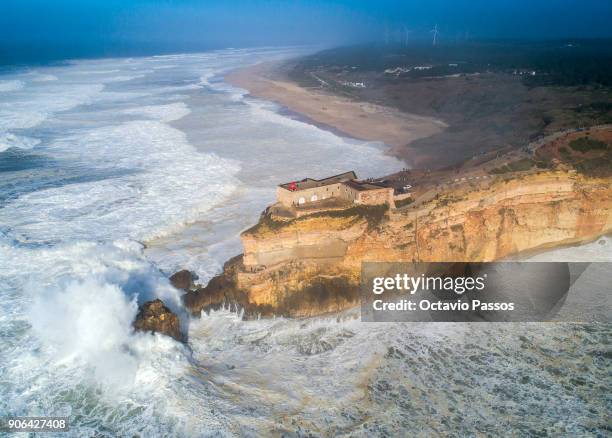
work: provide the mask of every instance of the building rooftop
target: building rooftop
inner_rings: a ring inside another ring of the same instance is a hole
[[[324,186],[333,184],[355,180],[358,177],[354,171],[349,171],[343,173],[318,180],[317,179],[307,178],[297,181],[281,184],[279,186],[285,189],[293,191],[298,191],[306,189]]]
[[[355,189],[356,190],[360,191],[364,191],[384,188],[387,187],[381,184],[370,182],[363,182],[354,180],[350,180],[345,182],[346,185]]]

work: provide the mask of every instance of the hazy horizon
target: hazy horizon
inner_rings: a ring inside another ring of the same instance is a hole
[[[296,45],[331,46],[366,43],[404,41],[425,41],[434,25],[438,27],[438,40],[441,44],[474,39],[556,39],[612,38],[612,30],[607,24],[612,14],[612,3],[599,0],[568,0],[554,4],[544,0],[487,2],[483,0],[469,1],[434,0],[427,3],[390,1],[377,2],[337,0],[312,2],[301,0],[287,2],[246,0],[228,2],[188,0],[133,0],[129,2],[117,0],[93,0],[82,2],[75,0],[58,0],[51,4],[42,0],[5,0],[0,6],[0,25],[4,31],[0,49],[0,64],[40,62],[70,58],[140,55],[198,51],[230,47],[276,46]]]

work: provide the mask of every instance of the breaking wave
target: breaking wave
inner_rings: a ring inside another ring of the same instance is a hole
[[[17,135],[9,133],[0,134],[0,153],[12,147],[23,149],[31,149],[40,143],[40,140],[32,138]]]
[[[147,117],[164,122],[169,122],[178,120],[188,115],[191,111],[184,102],[176,102],[171,104],[163,105],[146,106],[124,110],[125,114],[146,116]]]

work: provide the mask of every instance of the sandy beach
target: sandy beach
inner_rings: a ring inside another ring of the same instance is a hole
[[[360,102],[314,89],[306,89],[284,78],[276,63],[263,63],[257,65],[235,70],[225,75],[225,80],[231,84],[248,90],[251,95],[273,101],[286,107],[291,111],[301,114],[316,123],[329,126],[342,133],[358,139],[383,142],[389,146],[389,153],[403,160],[411,167],[417,166],[426,158],[410,148],[409,144],[416,140],[434,135],[446,128],[447,124],[440,120],[402,112],[392,108],[364,102]]]

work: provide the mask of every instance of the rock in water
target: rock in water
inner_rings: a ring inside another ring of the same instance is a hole
[[[185,270],[180,270],[171,276],[169,279],[171,283],[174,287],[178,289],[182,289],[187,291],[194,288],[194,281],[195,277],[191,271]]]
[[[174,338],[174,339],[181,341],[185,340],[180,330],[180,323],[178,318],[170,309],[169,310],[159,298],[155,300],[146,302],[139,307],[139,311],[133,325],[136,330],[157,332]]]

